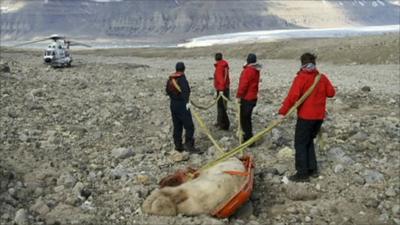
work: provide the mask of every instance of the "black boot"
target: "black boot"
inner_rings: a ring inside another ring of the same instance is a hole
[[[308,175],[296,173],[296,174],[293,175],[288,178],[290,181],[297,182],[309,182],[310,180]]]
[[[176,151],[180,152],[184,151],[184,147],[181,143],[180,145],[176,145],[175,148]]]
[[[194,147],[194,140],[192,139],[193,140],[189,140],[185,141],[184,148],[187,151],[191,153],[199,153],[199,150]]]
[[[313,178],[318,178],[319,177],[319,173],[318,169],[315,169],[307,171],[309,172],[308,175]]]

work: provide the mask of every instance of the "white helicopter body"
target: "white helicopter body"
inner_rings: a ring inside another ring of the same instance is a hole
[[[18,46],[26,45],[29,44],[43,41],[51,39],[53,42],[49,44],[47,48],[45,49],[43,57],[44,63],[49,64],[53,67],[70,67],[73,60],[69,52],[69,47],[73,45],[79,45],[87,47],[91,47],[91,46],[81,43],[73,41],[65,40],[67,39],[63,36],[57,35],[58,34],[54,34],[47,38],[29,42],[17,45]]]

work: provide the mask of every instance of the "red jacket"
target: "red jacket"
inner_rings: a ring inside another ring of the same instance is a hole
[[[260,75],[260,68],[261,68],[259,64],[249,64],[245,65],[240,77],[239,84],[236,97],[239,98],[249,101],[256,101],[257,99],[259,85]]]
[[[298,117],[302,119],[311,120],[322,120],[325,118],[326,106],[326,98],[335,96],[335,90],[328,78],[324,74],[323,73],[319,82],[311,94],[297,110]],[[280,109],[278,114],[285,115],[289,110],[295,103],[308,89],[312,84],[316,76],[319,72],[316,70],[310,71],[306,71],[302,69],[297,74],[293,82],[289,92]]]
[[[214,79],[214,86],[217,91],[223,91],[229,88],[230,83],[229,74],[229,67],[228,62],[222,59],[222,60],[217,61],[214,65],[215,66]]]

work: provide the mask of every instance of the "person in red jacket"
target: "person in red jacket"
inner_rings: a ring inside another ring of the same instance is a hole
[[[261,65],[257,64],[257,59],[256,54],[250,53],[247,58],[247,64],[243,68],[243,70],[240,76],[239,84],[236,96],[240,102],[240,121],[243,133],[243,141],[245,142],[253,136],[252,129],[252,113],[253,109],[256,105],[259,86]]]
[[[309,176],[318,176],[317,163],[313,140],[318,133],[325,117],[326,111],[326,98],[335,96],[335,90],[326,75],[322,74],[320,80],[311,94],[297,110],[297,115],[298,117],[295,130],[295,162],[296,174],[289,177],[289,180],[296,181],[309,181]],[[315,78],[319,73],[316,67],[316,56],[310,53],[306,53],[301,56],[301,68],[294,80],[288,94],[279,111],[279,115],[284,116],[295,103],[310,87],[313,83]]]
[[[214,76],[214,86],[217,93],[217,97],[223,95],[228,98],[230,94],[229,88],[230,84],[229,71],[229,65],[227,61],[223,59],[222,53],[216,53],[215,56],[216,63],[214,65],[215,69]],[[229,118],[227,114],[227,101],[220,97],[217,104],[217,120],[216,127],[217,127],[223,130],[228,130],[230,125]]]

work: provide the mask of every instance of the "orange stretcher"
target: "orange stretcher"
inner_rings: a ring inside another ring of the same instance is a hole
[[[243,164],[247,170],[245,172],[231,171],[224,171],[224,172],[232,175],[245,176],[247,177],[240,190],[235,194],[226,202],[223,203],[210,213],[213,216],[219,218],[225,218],[229,217],[235,213],[239,207],[246,203],[252,194],[254,181],[254,168],[255,168],[252,155],[246,155],[239,159],[243,162]],[[198,176],[195,169],[189,167],[185,169],[179,170],[173,174],[166,177],[161,180],[159,184],[161,188],[167,186],[178,186],[183,183]]]

